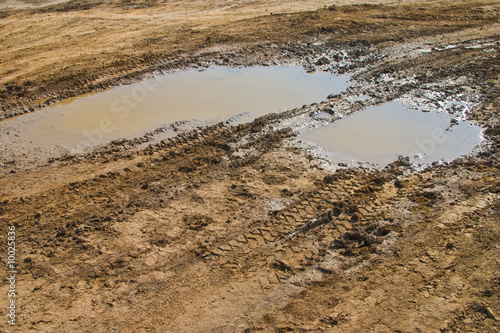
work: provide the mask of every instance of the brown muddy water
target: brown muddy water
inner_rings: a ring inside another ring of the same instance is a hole
[[[438,161],[450,161],[468,153],[482,141],[482,128],[468,121],[455,122],[448,114],[433,112],[425,113],[418,110],[409,109],[397,102],[391,102],[379,106],[375,106],[353,114],[326,126],[312,130],[299,136],[300,141],[320,148],[319,154],[334,162],[341,163],[350,163],[357,162],[373,164],[382,167],[396,160],[399,155],[409,156],[414,165],[426,165]]]
[[[269,113],[282,111],[325,100],[329,94],[342,92],[348,87],[348,75],[337,76],[324,72],[308,73],[300,66],[272,66],[243,68],[212,67],[202,71],[193,69],[164,74],[147,80],[59,103],[35,112],[4,122],[0,126],[9,127],[18,135],[19,139],[30,145],[41,146],[61,145],[70,148],[95,146],[107,143],[115,139],[139,137],[158,128],[180,121],[190,121],[203,125],[231,119],[233,123],[245,122]]]

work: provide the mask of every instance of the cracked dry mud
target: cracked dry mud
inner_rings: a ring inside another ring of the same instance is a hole
[[[152,58],[151,65],[126,64],[134,74],[127,78],[122,68],[106,69],[95,80],[113,85],[157,70],[204,66],[219,63],[231,66],[298,62],[308,69],[350,73],[354,79],[348,91],[318,103],[278,114],[268,115],[238,126],[224,123],[192,129],[168,139],[160,138],[161,130],[134,140],[118,140],[87,154],[69,155],[63,151],[41,152],[37,157],[16,155],[16,147],[1,147],[0,216],[1,227],[16,224],[19,263],[17,327],[0,326],[8,332],[498,332],[500,316],[499,122],[498,3],[471,1],[463,4],[418,2],[402,5],[348,5],[308,12],[288,8],[289,14],[251,17],[224,23],[228,34],[242,33],[241,40],[227,39],[232,44],[196,45],[198,54],[171,55],[169,60]],[[415,103],[423,110],[437,110],[472,120],[485,128],[486,143],[467,157],[417,170],[403,158],[383,169],[333,165],[298,143],[295,136],[305,129],[337,120],[350,113],[398,98]],[[15,105],[11,104],[23,75],[37,80],[43,73],[33,69],[2,85],[3,115],[12,115],[51,91],[53,101],[97,87],[85,78],[59,86],[53,82],[41,82]],[[357,24],[343,22],[344,35],[339,37],[331,20],[340,13],[356,16]],[[250,30],[256,19],[263,26],[276,26],[275,34]],[[15,13],[27,21],[31,15],[74,15],[61,10],[59,14]],[[406,23],[399,40],[392,35],[403,19]],[[314,113],[325,111],[334,115],[328,119],[316,119]],[[85,15],[97,15],[105,4],[98,4]],[[161,4],[136,10],[162,12]],[[282,29],[292,22],[286,41]],[[9,286],[1,284],[0,295],[6,295]],[[367,101],[355,100],[358,95],[371,96]],[[8,298],[0,296],[2,309]],[[100,71],[89,62],[89,71]]]

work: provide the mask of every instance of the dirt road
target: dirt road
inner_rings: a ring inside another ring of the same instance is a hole
[[[496,1],[424,2],[332,6],[332,1],[262,2],[197,2],[171,1],[150,6],[141,1],[81,4],[77,1],[47,7],[5,11],[0,31],[3,46],[0,57],[2,116],[7,117],[71,96],[131,81],[153,71],[219,64],[245,66],[295,60],[309,69],[351,73],[354,79],[348,91],[327,101],[268,116],[243,125],[220,124],[181,133],[171,140],[154,140],[154,133],[139,139],[117,141],[86,155],[28,158],[4,158],[14,151],[2,147],[3,168],[0,180],[0,226],[16,225],[18,310],[16,327],[0,324],[8,332],[498,332],[500,316],[499,131],[499,8]],[[462,115],[485,127],[486,142],[476,153],[447,164],[439,164],[417,171],[402,158],[383,170],[332,166],[296,145],[296,130],[316,112],[330,107],[341,116],[397,98],[414,101],[421,107]],[[6,308],[8,283],[0,286],[0,307]],[[371,97],[364,103],[351,98],[363,94]],[[342,60],[327,53],[342,50]],[[447,104],[471,106],[447,108]],[[8,264],[2,251],[1,263]]]

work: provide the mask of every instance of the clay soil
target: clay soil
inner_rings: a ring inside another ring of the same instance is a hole
[[[190,67],[263,65],[296,62],[312,70],[326,70],[354,75],[349,91],[319,103],[260,118],[239,126],[224,123],[193,129],[166,140],[155,139],[156,132],[134,140],[119,140],[85,155],[19,156],[2,146],[0,186],[1,263],[6,266],[7,226],[16,225],[17,262],[17,325],[11,328],[4,315],[0,327],[4,332],[500,332],[500,190],[499,3],[495,1],[400,1],[396,2],[270,1],[173,1],[53,1],[47,7],[41,2],[1,1],[0,38],[0,116],[4,121],[66,98],[136,80],[148,74]],[[323,110],[342,115],[401,97],[470,119],[485,128],[485,143],[467,157],[417,170],[403,157],[383,170],[331,164],[296,145],[297,123],[317,121],[310,115]],[[9,285],[3,279],[0,288],[0,307],[7,307]],[[447,101],[458,99],[472,109],[444,108]],[[371,97],[365,103],[351,98],[363,94]]]

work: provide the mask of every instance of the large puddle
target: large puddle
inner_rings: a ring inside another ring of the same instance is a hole
[[[372,107],[356,113],[329,125],[308,132],[300,136],[300,140],[312,143],[327,150],[325,154],[331,161],[345,163],[360,162],[384,166],[396,160],[399,155],[409,156],[415,164],[426,165],[436,161],[450,161],[470,152],[482,139],[482,129],[468,121],[454,123],[449,115],[440,113],[424,113],[420,111],[408,109],[397,101],[379,106]]]
[[[223,121],[236,116],[237,121],[244,122],[269,113],[282,111],[325,100],[329,93],[339,93],[347,88],[349,76],[336,76],[323,72],[308,74],[302,67],[292,66],[274,66],[272,67],[254,67],[238,69],[223,67],[213,67],[203,71],[195,70],[180,71],[159,76],[133,84],[119,87],[107,91],[60,103],[3,123],[2,126],[9,126],[19,133],[19,138],[30,144],[37,146],[46,146],[61,145],[70,148],[94,146],[106,143],[116,139],[139,137],[150,131],[178,121],[195,120],[199,125]]]

